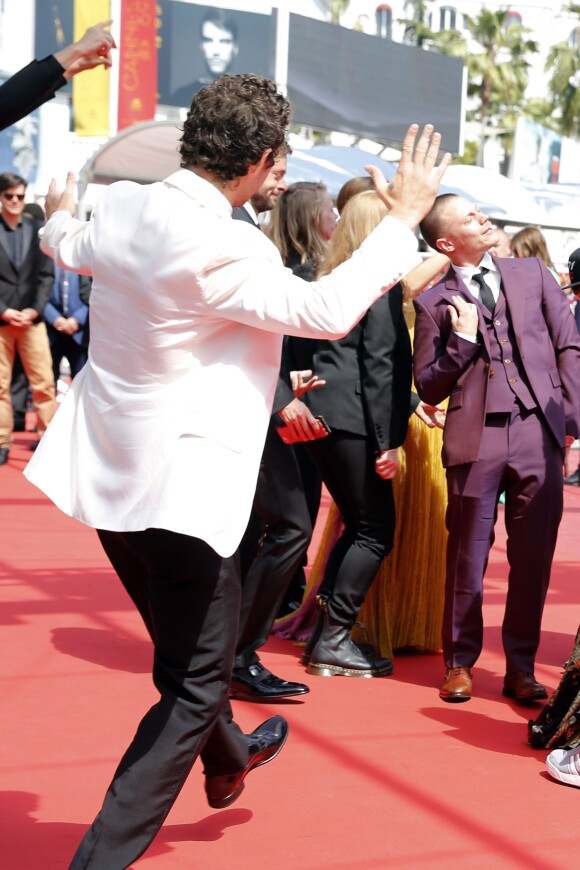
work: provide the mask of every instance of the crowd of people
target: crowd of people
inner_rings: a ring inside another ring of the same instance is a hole
[[[323,184],[285,182],[290,105],[269,80],[249,74],[219,77],[195,94],[183,128],[180,170],[153,186],[122,182],[109,186],[88,222],[75,218],[74,176],[69,172],[63,192],[52,183],[45,202],[47,222],[23,216],[26,180],[5,172],[0,180],[0,464],[7,464],[13,424],[10,390],[16,353],[30,384],[40,440],[25,473],[62,511],[95,528],[107,556],[140,614],[154,646],[153,680],[161,698],[145,715],[113,778],[101,809],[79,846],[70,868],[127,868],[154,839],[198,755],[203,759],[207,799],[212,808],[228,807],[240,796],[248,773],[276,757],[289,735],[286,719],[276,714],[246,736],[233,721],[230,697],[263,702],[307,694],[309,685],[280,679],[263,665],[258,654],[272,630],[307,639],[302,659],[309,676],[383,678],[393,672],[393,649],[443,649],[444,675],[438,696],[447,704],[470,701],[483,640],[482,595],[500,495],[504,495],[509,570],[502,638],[506,664],[502,694],[523,705],[548,698],[533,672],[563,502],[563,480],[573,483],[572,446],[580,434],[580,334],[539,229],[528,227],[509,239],[470,200],[437,192],[451,155],[439,156],[441,137],[430,125],[409,127],[396,175],[388,183],[377,168],[343,186],[335,205]],[[562,684],[530,729],[530,743],[551,748],[547,770],[563,782],[580,786],[578,639]],[[68,75],[109,62],[113,42],[105,21],[70,48],[18,74],[2,88],[25,88],[27,99],[6,109],[3,125],[49,98]],[[320,550],[308,579],[304,569],[323,484],[334,500]],[[55,385],[65,355],[74,379],[56,415]],[[580,282],[580,248],[570,259],[570,290]],[[417,227],[433,255],[418,254]]]

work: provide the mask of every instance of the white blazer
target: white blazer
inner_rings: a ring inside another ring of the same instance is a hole
[[[215,187],[188,170],[180,170],[161,182],[146,186],[122,181],[108,187],[89,222],[78,221],[65,212],[55,212],[46,225],[41,247],[63,267],[92,276],[89,361],[74,381],[24,474],[66,513],[91,526],[114,531],[138,531],[154,526],[202,538],[224,557],[232,554],[240,541],[249,516],[279,368],[283,334],[331,339],[346,334],[375,300],[419,262],[414,234],[402,223],[387,217],[349,261],[315,284],[304,282],[283,267],[278,251],[265,235],[244,222],[232,220],[229,202]]]

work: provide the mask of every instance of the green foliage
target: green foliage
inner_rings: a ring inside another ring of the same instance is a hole
[[[470,165],[477,165],[477,160],[479,148],[479,143],[476,141],[466,141],[464,145],[464,154],[453,158],[453,164]]]
[[[552,122],[563,135],[577,135],[580,131],[580,82],[577,77],[580,66],[580,38],[576,45],[572,45],[570,41],[562,42],[553,45],[548,55],[545,68],[547,72],[551,73],[548,83],[548,88],[551,105],[551,114]],[[580,6],[571,4],[566,10],[578,18],[578,33],[580,37]]]
[[[403,23],[405,27],[403,39],[404,43],[421,47],[427,42],[432,39],[433,33],[428,24],[428,16],[427,3],[423,0],[412,0],[412,9],[413,15],[411,19],[399,19],[399,23]]]
[[[342,16],[347,10],[350,4],[350,0],[325,0],[324,5],[326,9],[329,21],[335,24],[339,24]]]
[[[414,19],[404,21],[407,40],[417,45],[462,59],[467,67],[468,79],[468,95],[471,99],[472,106],[467,114],[468,120],[477,120],[481,125],[481,140],[479,144],[479,162],[481,162],[483,143],[487,128],[492,127],[500,130],[508,143],[513,133],[518,114],[524,103],[524,95],[528,82],[529,58],[538,51],[538,44],[528,36],[530,30],[517,23],[508,23],[507,11],[494,11],[484,8],[477,17],[463,16],[468,38],[456,30],[432,31],[426,24],[426,3],[418,2],[414,4]]]
[[[551,46],[546,63],[546,71],[550,74],[547,99],[526,100],[525,95],[531,62],[538,51],[538,44],[529,36],[530,30],[518,23],[508,23],[508,12],[483,8],[477,16],[464,16],[467,38],[457,30],[433,31],[429,25],[430,0],[410,0],[411,18],[398,20],[404,25],[404,42],[462,59],[466,66],[470,101],[467,120],[480,122],[481,128],[478,159],[481,163],[483,143],[487,131],[492,128],[501,136],[505,149],[509,154],[517,120],[522,114],[565,135],[580,135],[580,3],[566,3],[563,10],[578,20],[578,34],[577,46],[565,41]],[[325,0],[329,20],[338,23],[350,5],[349,0]],[[466,143],[466,154],[456,162],[472,163],[474,143]]]

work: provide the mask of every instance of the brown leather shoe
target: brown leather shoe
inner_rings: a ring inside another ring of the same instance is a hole
[[[446,671],[445,680],[438,694],[443,701],[456,703],[467,701],[472,697],[472,673],[471,668],[463,667],[450,668]]]
[[[542,700],[547,698],[547,691],[545,687],[536,681],[534,674],[530,672],[514,671],[506,673],[504,681],[503,695],[514,699],[516,703],[525,704],[538,700]]]

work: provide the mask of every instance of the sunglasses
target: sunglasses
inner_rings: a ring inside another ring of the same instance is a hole
[[[3,192],[1,195],[3,199],[10,200],[17,200],[23,202],[25,198],[25,194],[19,194],[15,193]]]

